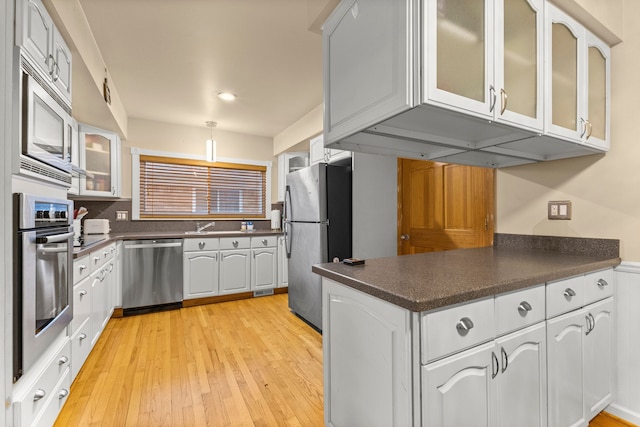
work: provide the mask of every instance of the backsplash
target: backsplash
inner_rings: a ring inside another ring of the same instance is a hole
[[[82,206],[86,207],[89,212],[83,220],[89,218],[104,219],[108,219],[110,222],[111,233],[142,232],[151,232],[155,231],[164,232],[175,232],[191,231],[196,229],[197,223],[204,224],[210,221],[215,221],[214,231],[236,231],[240,230],[241,219],[236,220],[214,219],[184,220],[131,220],[132,208],[132,204],[131,200],[103,201],[75,200],[74,203],[76,209]],[[255,230],[271,230],[271,220],[253,220]],[[128,219],[124,221],[116,221],[116,211],[127,211],[128,215]],[[282,209],[281,204],[274,204],[271,209]]]

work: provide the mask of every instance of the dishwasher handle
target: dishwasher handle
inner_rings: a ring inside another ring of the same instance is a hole
[[[158,248],[180,247],[182,246],[182,242],[175,242],[173,243],[160,243],[138,244],[125,244],[124,247],[126,249],[135,249]]]

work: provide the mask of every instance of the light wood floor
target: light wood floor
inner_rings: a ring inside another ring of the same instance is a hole
[[[288,311],[286,294],[187,308],[172,311],[111,320],[73,385],[70,396],[56,423],[55,427],[84,426],[293,426],[315,427],[323,425],[322,339],[320,335]],[[590,427],[622,427],[629,426],[602,413],[590,423]]]
[[[202,306],[111,320],[72,386],[70,396],[57,421],[57,426],[323,426],[322,349],[322,336],[288,311],[286,294],[272,296]]]

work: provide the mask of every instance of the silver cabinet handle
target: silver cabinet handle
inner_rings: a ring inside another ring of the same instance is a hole
[[[498,375],[499,371],[499,362],[497,357],[493,351],[492,351],[491,355],[492,359],[492,379],[493,379]]]
[[[46,392],[42,389],[38,389],[34,394],[33,399],[34,402],[42,399],[46,396]]]
[[[473,322],[467,317],[463,317],[465,318],[460,319],[456,326],[456,328],[458,332],[461,336],[465,336],[474,326]]]
[[[594,330],[596,325],[594,316],[590,313],[587,315],[590,317],[591,321],[591,327],[590,332]]]
[[[87,338],[87,335],[85,333],[81,333],[78,338],[79,338],[80,342],[81,341]]]
[[[493,85],[491,85],[490,88],[490,95],[491,99],[490,110],[488,111],[493,112],[494,110],[497,98],[495,89]]]
[[[597,285],[601,288],[605,288],[604,287],[608,286],[608,282],[607,281],[603,279],[600,279],[597,281]]]
[[[523,316],[526,316],[528,312],[532,310],[532,306],[526,301],[522,301],[517,308],[518,312]]]
[[[502,346],[501,349],[501,353],[502,363],[503,365],[501,371],[503,373],[505,372],[508,366],[508,356],[504,348]]]
[[[105,258],[109,255],[109,252],[107,251],[103,251],[103,254]]]
[[[582,118],[580,118],[581,128],[582,126],[582,131],[579,137],[582,138],[585,136],[587,128],[587,122]]]
[[[501,108],[500,115],[503,115],[507,107],[508,98],[505,90],[503,88],[500,90],[501,98]]]
[[[268,242],[266,241],[268,240],[264,239],[260,241],[262,242],[261,243],[266,246]]]
[[[592,327],[590,315],[590,313],[586,315],[585,318],[587,325],[587,329],[585,333],[585,335],[587,335],[591,332],[593,328]]]
[[[96,264],[100,261],[100,257],[94,257],[93,259]]]
[[[239,243],[237,240],[234,240],[232,243],[232,245],[236,248],[238,247]]]
[[[588,129],[588,131],[585,139],[589,139],[592,133],[592,125],[590,121],[588,119],[585,123]]]
[[[81,297],[87,295],[88,292],[85,290],[83,290],[79,292],[79,294]]]
[[[63,356],[58,360],[58,364],[61,365],[62,365],[68,362],[69,361],[68,357],[64,356]]]
[[[570,288],[566,288],[563,294],[565,297],[565,298],[569,299],[574,296],[576,295],[575,291]]]
[[[68,396],[69,392],[67,389],[61,389],[58,395],[59,399],[62,399]]]
[[[87,265],[81,264],[83,265],[79,265],[79,272],[81,272],[89,267],[85,266]]]
[[[200,241],[198,244],[199,249],[202,249],[200,250],[205,249],[203,248],[207,245],[206,244],[204,241]]]

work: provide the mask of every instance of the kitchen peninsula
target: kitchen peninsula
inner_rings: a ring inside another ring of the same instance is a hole
[[[315,265],[312,270],[323,277],[323,328],[325,399],[325,423],[334,426],[359,425],[498,425],[504,420],[521,418],[532,420],[532,425],[583,425],[611,402],[612,396],[614,267],[620,263],[618,240],[506,235],[496,235],[495,246],[367,260],[363,266],[352,266],[336,263]],[[465,411],[460,410],[459,402],[465,402]]]

